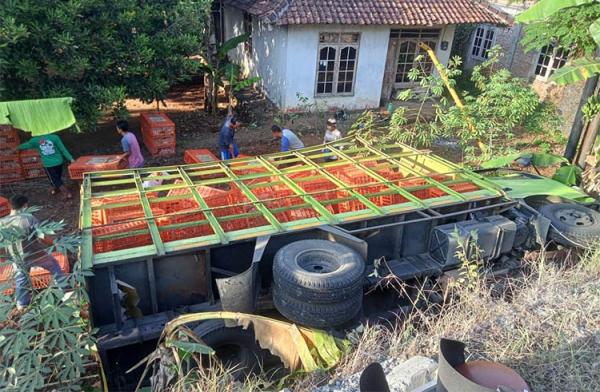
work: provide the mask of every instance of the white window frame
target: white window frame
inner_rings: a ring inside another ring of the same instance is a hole
[[[474,30],[469,53],[472,58],[483,60],[488,60],[488,55],[489,49],[494,46],[496,40],[497,32],[494,26],[486,25],[480,25]],[[475,54],[474,52],[477,47],[477,53]],[[478,34],[481,30],[481,35]],[[491,37],[488,36],[491,32]]]
[[[361,35],[359,32],[334,32],[326,31],[319,33],[318,43],[316,57],[316,67],[314,89],[314,94],[315,98],[342,96],[354,96],[355,92],[359,55],[359,50]],[[326,92],[318,93],[319,77],[320,53],[322,48],[332,47],[336,50],[334,62],[332,91],[329,93]],[[354,66],[351,84],[351,92],[337,92],[338,82],[340,72],[341,52],[346,47],[354,48],[356,53],[354,61]],[[355,42],[342,42],[341,37],[342,34],[354,34],[358,37]],[[338,39],[337,42],[321,42],[321,35],[337,35]]]
[[[542,81],[547,81],[554,72],[564,66],[568,60],[569,50],[550,44],[541,49],[537,57],[537,61],[535,62],[533,71],[536,79]],[[546,57],[549,61],[545,64],[544,64]],[[538,74],[538,67],[541,68],[539,72]]]

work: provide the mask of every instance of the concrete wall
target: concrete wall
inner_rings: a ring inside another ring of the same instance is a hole
[[[283,103],[283,107],[288,109],[298,107],[299,103],[296,94],[300,93],[314,102],[331,107],[350,109],[375,108],[379,106],[380,96],[389,39],[390,26],[375,26],[307,25],[305,26],[289,26],[288,35],[287,64],[287,83]],[[350,96],[335,96],[319,98],[315,97],[317,61],[319,38],[319,32],[361,32],[358,54],[357,71],[355,78],[354,94]]]
[[[447,65],[450,58],[451,51],[453,43],[456,27],[456,25],[447,25],[442,27],[441,36],[436,49],[436,55],[442,64]],[[446,50],[441,50],[441,42],[446,41],[448,42],[448,46]]]

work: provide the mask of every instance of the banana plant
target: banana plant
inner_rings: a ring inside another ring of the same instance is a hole
[[[239,65],[232,63],[228,61],[228,53],[239,45],[249,40],[249,34],[242,34],[225,41],[222,45],[218,47],[215,54],[204,59],[201,69],[207,77],[208,87],[207,95],[205,93],[206,106],[211,110],[214,115],[217,111],[217,100],[219,88],[225,88],[225,82],[229,82],[229,88],[225,89],[229,104],[228,111],[231,112],[233,104],[233,93],[237,92],[252,85],[258,81],[259,77],[245,78],[241,77],[241,69]]]
[[[599,1],[597,0],[541,0],[515,17],[517,22],[526,24],[541,21],[566,8],[590,5]],[[600,74],[600,59],[595,58],[580,58],[573,61],[555,72],[550,79],[560,85],[575,83],[589,78],[596,74]],[[600,17],[589,26],[588,31],[590,35],[597,44],[600,45]]]

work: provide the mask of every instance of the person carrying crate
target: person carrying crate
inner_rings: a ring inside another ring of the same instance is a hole
[[[73,158],[62,142],[59,136],[51,134],[40,136],[34,136],[28,141],[18,146],[18,150],[37,149],[40,155],[43,167],[51,183],[51,194],[55,194],[60,191],[65,199],[71,199],[73,194],[66,188],[62,179],[62,173],[64,161],[74,162]]]
[[[28,306],[31,300],[31,290],[28,275],[32,267],[39,267],[45,269],[53,275],[54,279],[62,278],[65,274],[61,269],[59,263],[51,254],[47,253],[47,248],[53,241],[49,238],[39,235],[31,236],[35,231],[35,226],[39,224],[39,220],[34,216],[26,211],[28,204],[28,198],[22,195],[15,195],[10,198],[11,211],[9,215],[0,219],[0,229],[16,230],[22,240],[14,242],[7,250],[13,260],[20,260],[22,265],[13,264],[15,284],[15,290],[17,302],[17,309],[21,310]]]
[[[271,128],[272,134],[275,139],[280,141],[280,151],[283,152],[304,148],[304,144],[299,138],[292,130],[285,128],[283,129],[277,125],[273,125]]]
[[[235,130],[239,127],[239,123],[234,115],[226,119],[224,124],[221,129],[219,134],[219,138],[218,142],[220,151],[220,156],[221,160],[227,160],[237,158],[239,155],[239,149],[235,140]]]
[[[117,123],[117,132],[122,136],[121,143],[123,151],[128,160],[128,168],[140,168],[144,166],[144,159],[141,153],[140,147],[136,137],[133,133],[129,131],[129,123],[125,120],[119,120]]]

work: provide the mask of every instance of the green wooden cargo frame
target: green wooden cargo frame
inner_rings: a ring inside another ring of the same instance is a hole
[[[80,226],[82,230],[81,256],[84,267],[163,255],[210,246],[225,245],[234,241],[326,225],[332,225],[425,209],[433,207],[497,197],[504,194],[499,188],[479,175],[430,153],[401,144],[375,146],[361,137],[343,139],[334,143],[309,147],[300,150],[232,160],[187,165],[85,173],[81,193]],[[147,222],[147,229],[94,237],[92,219],[93,211],[118,207],[143,208],[144,216],[130,221],[141,220]],[[203,214],[205,219],[173,225],[164,228],[157,226],[157,219],[178,214],[153,215],[151,203],[192,197],[199,207],[190,211]],[[94,254],[94,240],[131,236],[150,233],[153,244]],[[197,190],[198,186],[225,187],[236,190],[245,198],[244,202],[211,208]],[[208,224],[213,234],[165,242],[161,238],[161,229],[183,228]],[[226,232],[222,224],[231,220],[262,217],[266,223],[261,226]],[[328,181],[339,197],[323,200],[323,194],[331,193],[331,189],[311,192],[304,189],[303,183],[314,180]],[[278,214],[310,207],[314,212],[314,217],[289,221],[277,219]],[[370,179],[367,183],[350,183],[336,174],[335,168],[353,168],[354,172]],[[391,180],[379,171],[381,167],[394,170],[403,176],[401,181],[418,180],[424,184],[406,187],[398,185],[398,180]],[[261,198],[252,190],[276,185],[284,188],[290,195]],[[350,201],[359,202],[365,207],[359,210],[337,213],[331,210],[333,205]],[[395,204],[381,206],[370,199],[386,195],[401,195],[405,201]],[[219,217],[215,215],[219,208],[242,206],[252,211]],[[443,196],[423,199],[413,193],[430,187],[442,191]],[[453,184],[470,183],[477,187],[476,191],[462,192],[452,189]],[[282,203],[289,198],[301,198],[301,204],[272,208],[273,204]],[[160,196],[160,194],[175,189],[187,189],[190,195]],[[386,189],[373,193],[364,192],[373,185]],[[95,199],[112,198],[109,203],[94,205]],[[143,181],[162,180],[163,184],[146,186]],[[119,197],[137,195],[135,200],[118,201]],[[309,173],[309,176],[297,177],[301,173]]]

